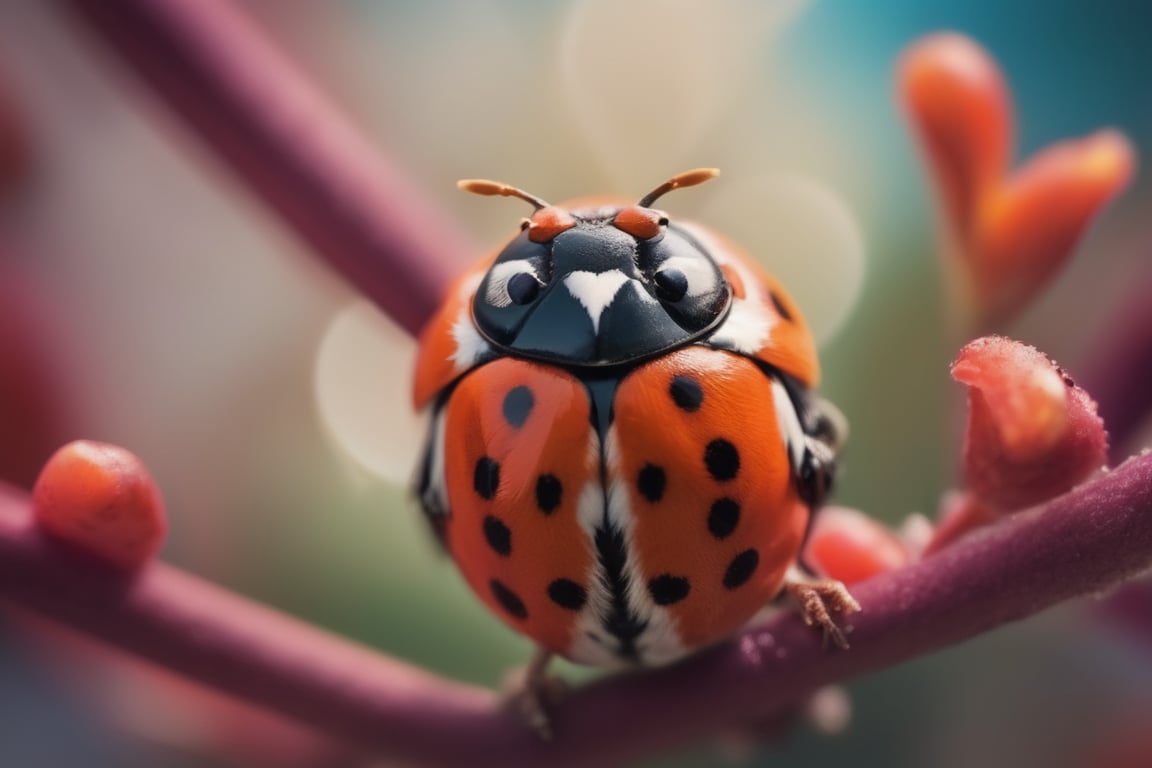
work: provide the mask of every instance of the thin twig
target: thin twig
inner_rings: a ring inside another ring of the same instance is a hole
[[[1152,303],[1148,299],[1149,286],[1145,281],[1121,301],[1098,336],[1090,354],[1082,366],[1084,372],[1079,382],[1096,400],[1109,433],[1114,461],[1141,447],[1133,445],[1139,429],[1152,409]],[[1144,280],[1152,279],[1149,274]]]

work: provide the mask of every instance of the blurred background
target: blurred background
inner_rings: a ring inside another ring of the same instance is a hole
[[[241,4],[435,203],[475,240],[477,257],[506,238],[523,212],[513,201],[482,201],[455,191],[458,177],[498,178],[554,201],[595,192],[637,197],[677,171],[706,164],[723,168],[719,181],[663,200],[670,212],[708,222],[758,254],[789,286],[822,340],[824,394],[844,409],[853,427],[838,501],[896,524],[914,511],[934,515],[941,491],[953,485],[961,389],[947,378],[947,363],[964,340],[947,327],[931,193],[893,93],[893,66],[904,47],[924,34],[951,28],[976,38],[999,61],[1014,92],[1018,118],[1017,160],[1054,141],[1116,126],[1152,158],[1152,6],[1142,2],[834,0],[578,0],[544,3],[511,0],[369,1],[244,0]],[[166,495],[172,528],[164,559],[221,584],[443,674],[491,686],[531,650],[480,606],[432,543],[406,488],[423,427],[407,406],[414,343],[320,266],[86,29],[50,2],[0,0],[0,346],[0,444],[30,446],[7,461],[10,480],[28,481],[51,447],[79,436],[122,444],[145,459]],[[1108,625],[1081,603],[851,685],[855,713],[848,731],[830,738],[799,727],[785,743],[744,755],[751,765],[1097,766],[1151,748],[1152,648]],[[309,755],[307,738],[284,739],[280,722],[236,733],[220,704],[14,614],[0,613],[0,765],[288,765]],[[1056,284],[1007,332],[1050,353],[1075,375],[1116,300],[1152,278],[1152,182],[1141,178],[1102,216]],[[705,747],[652,761],[659,766],[713,765],[720,753]]]

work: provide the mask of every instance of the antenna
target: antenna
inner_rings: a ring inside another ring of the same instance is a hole
[[[697,168],[676,175],[656,188],[640,199],[637,205],[641,207],[649,207],[659,198],[670,191],[680,188],[698,185],[719,175],[719,168]]]
[[[464,179],[457,182],[458,189],[475,194],[489,196],[506,196],[519,198],[529,203],[537,210],[548,207],[548,203],[539,198],[520,189],[500,182],[482,179]]]

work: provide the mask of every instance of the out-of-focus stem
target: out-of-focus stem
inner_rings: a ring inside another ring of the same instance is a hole
[[[1107,600],[1100,603],[1098,613],[1123,629],[1127,636],[1142,643],[1145,649],[1152,648],[1152,583],[1147,579],[1140,579],[1124,585]]]
[[[217,0],[62,0],[74,12],[88,21],[114,50],[227,162],[247,187],[271,206],[321,257],[411,333],[416,333],[438,304],[449,279],[471,255],[446,215],[438,215],[381,155],[254,26],[228,3]]]
[[[152,562],[134,575],[45,536],[33,520],[30,497],[0,483],[0,599],[6,599],[212,687],[298,719],[353,742],[366,737],[366,743],[408,759],[424,755],[436,757],[454,722],[491,714],[493,696],[486,691],[449,682],[326,633],[159,562]]]
[[[68,350],[42,286],[30,275],[16,268],[21,259],[11,258],[18,250],[0,237],[0,481],[6,480],[30,489],[45,461],[71,434],[78,416],[77,383],[70,378],[68,366],[64,362]]]
[[[1131,444],[1140,428],[1152,412],[1152,302],[1148,299],[1149,285],[1142,284],[1126,298],[1098,335],[1091,354],[1078,368],[1082,370],[1081,384],[1097,400],[1099,412],[1109,433],[1113,461],[1117,461],[1143,447]]]
[[[789,612],[745,630],[731,640],[667,669],[609,678],[574,692],[555,711],[555,740],[546,744],[515,718],[499,709],[491,693],[447,682],[335,638],[159,563],[148,566],[134,580],[89,562],[41,537],[32,525],[28,496],[0,486],[0,595],[211,686],[295,718],[384,757],[428,765],[602,764],[666,750],[781,712],[812,690],[943,648],[1075,596],[1098,593],[1152,566],[1152,454],[1135,458],[1046,505],[1004,519],[911,566],[890,571],[853,588],[864,611],[852,617],[851,650],[839,652],[824,650],[819,636]]]

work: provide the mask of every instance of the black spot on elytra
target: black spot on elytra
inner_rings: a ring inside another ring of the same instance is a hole
[[[723,586],[727,589],[732,590],[741,586],[749,580],[759,564],[759,555],[756,549],[748,549],[737,555],[730,563],[723,578]]]
[[[785,320],[791,322],[794,318],[779,296],[773,291],[769,291],[769,297],[778,314]]]
[[[488,544],[498,555],[505,556],[510,555],[512,549],[511,532],[506,524],[494,516],[488,514],[483,521],[483,531]]]
[[[740,466],[740,458],[736,447],[730,442],[721,438],[712,441],[706,447],[704,455],[704,462],[711,476],[718,481],[732,480],[737,474]]]
[[[673,576],[669,574],[663,574],[650,580],[648,586],[649,592],[653,600],[657,605],[666,606],[679,602],[688,596],[690,589],[690,581],[684,577]]]
[[[639,491],[649,502],[656,503],[662,499],[666,484],[666,475],[662,468],[648,463],[640,471],[637,478],[637,487]]]
[[[519,619],[523,619],[527,618],[528,612],[521,598],[507,586],[497,579],[492,579],[489,584],[492,594],[502,607],[512,616]]]
[[[710,508],[707,522],[710,533],[716,538],[722,540],[731,535],[739,523],[741,511],[740,505],[736,501],[725,497],[714,502]]]
[[[547,590],[550,599],[556,604],[566,609],[577,611],[583,607],[587,598],[585,589],[574,581],[564,578],[559,578],[550,583]]]
[[[703,393],[700,383],[693,377],[683,374],[679,374],[673,377],[669,388],[669,392],[675,404],[681,409],[687,412],[695,412],[700,408],[703,400]]]
[[[508,424],[515,428],[521,428],[528,418],[535,404],[535,400],[531,390],[526,386],[517,386],[510,390],[506,395],[503,401],[502,408],[503,415]]]
[[[536,485],[536,502],[539,509],[546,514],[551,514],[561,504],[563,488],[558,478],[551,474],[545,474],[538,477]]]
[[[487,500],[493,499],[499,486],[500,472],[500,464],[491,458],[486,456],[477,461],[474,472],[474,489],[481,497]]]

